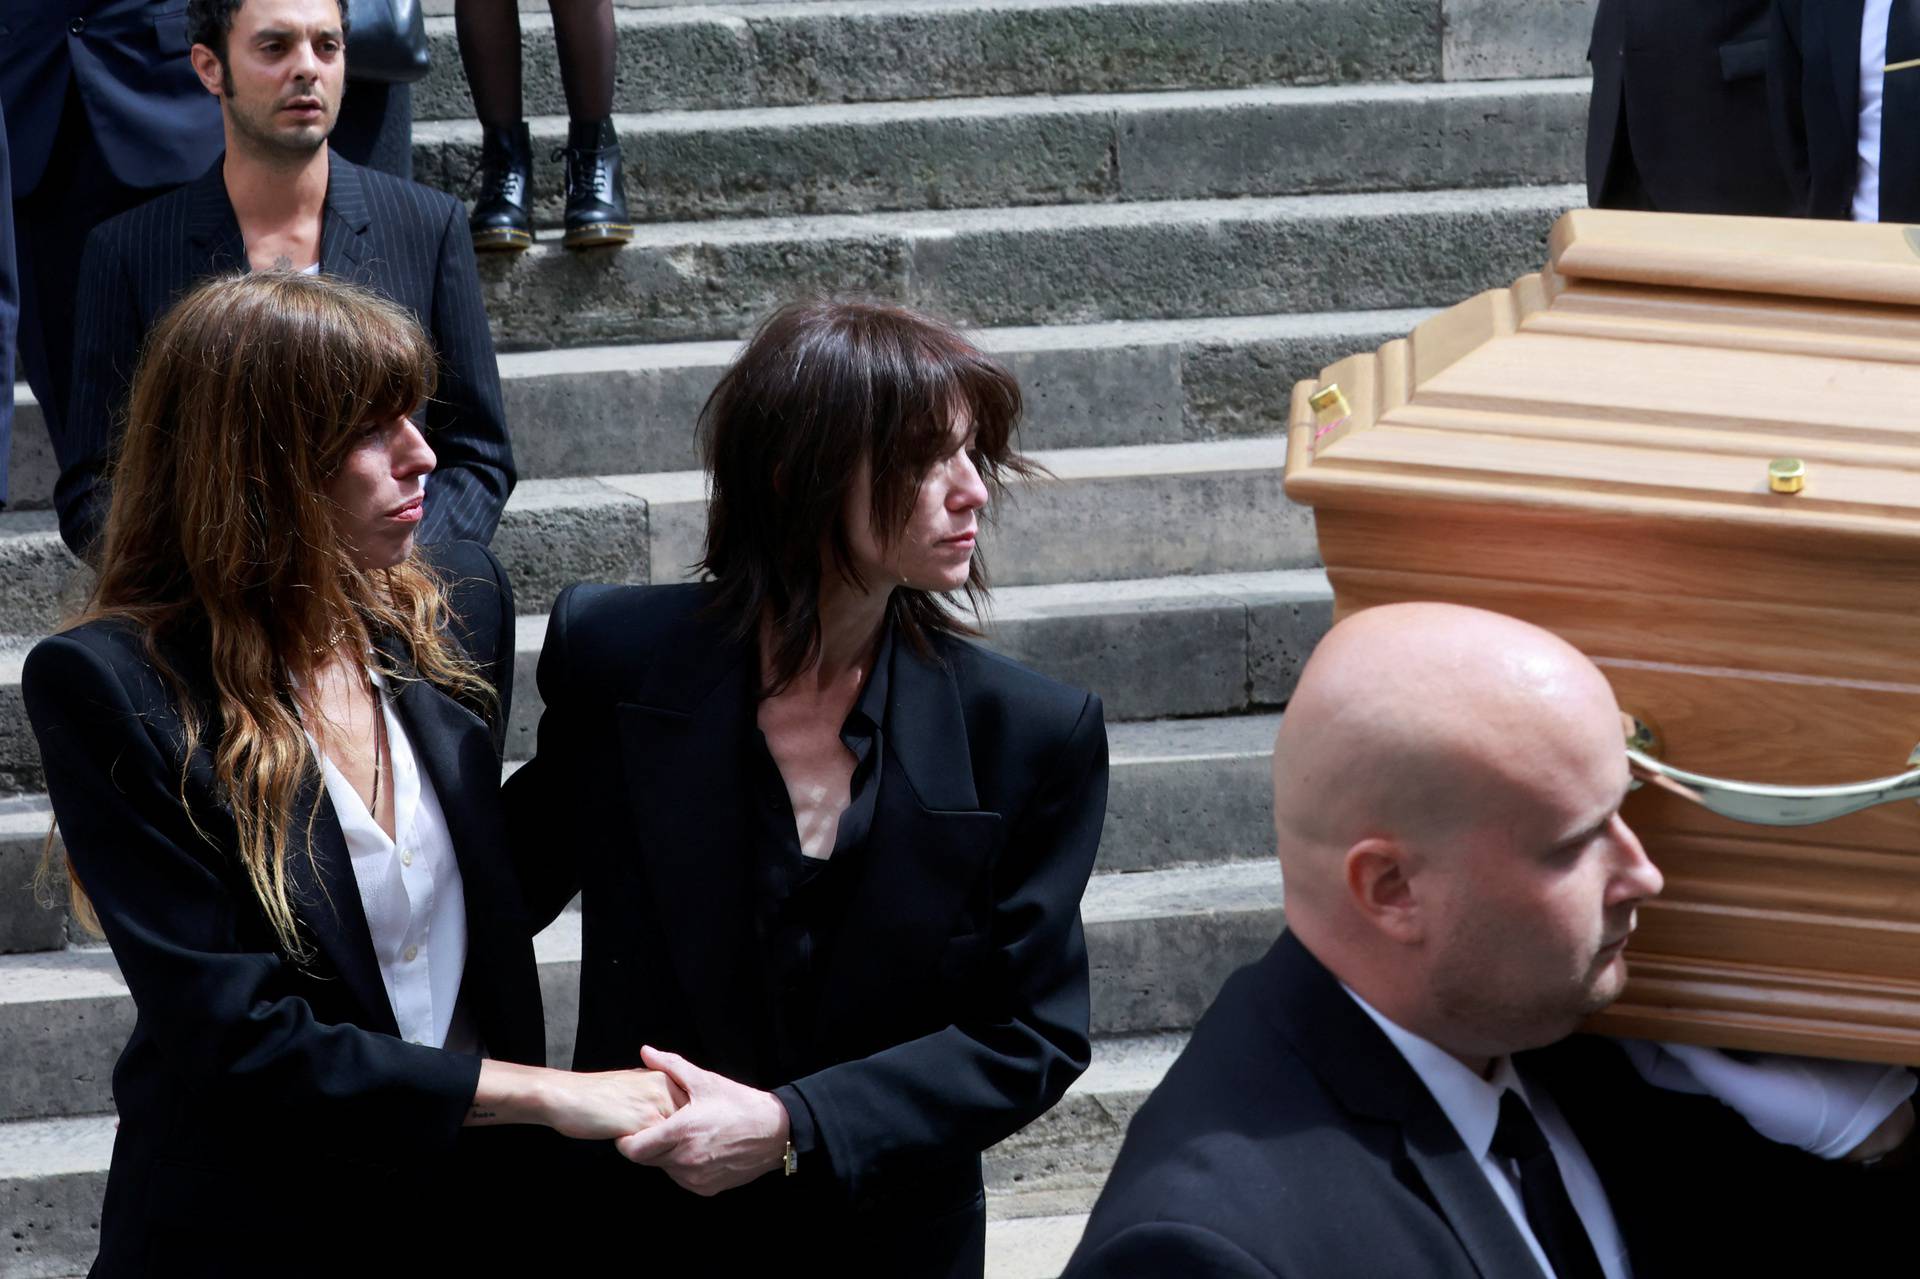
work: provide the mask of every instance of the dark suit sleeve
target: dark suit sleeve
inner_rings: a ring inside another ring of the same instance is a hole
[[[516,478],[506,423],[495,352],[480,291],[477,266],[462,208],[456,201],[448,201],[445,221],[441,227],[431,315],[431,336],[438,352],[440,378],[436,395],[427,410],[427,437],[437,456],[437,468],[428,485],[428,502],[420,537],[423,542],[466,540],[489,543]]]
[[[1103,825],[1107,785],[1107,743],[1100,700],[1088,694],[1076,723],[1053,754],[1057,766],[1021,813],[1009,815],[1008,839],[993,867],[995,899],[991,931],[996,989],[981,1002],[989,1014],[799,1079],[781,1091],[791,1113],[795,1093],[810,1113],[797,1116],[795,1147],[801,1148],[808,1117],[835,1180],[851,1198],[860,1199],[868,1182],[925,1159],[951,1160],[955,1151],[984,1151],[1050,1107],[1089,1063],[1089,974],[1079,903],[1090,875]]]
[[[1773,0],[1768,38],[1767,82],[1769,115],[1775,149],[1788,182],[1796,216],[1807,216],[1811,197],[1811,175],[1808,138],[1803,107],[1803,69],[1801,51],[1801,9],[1796,0]]]
[[[101,481],[117,437],[144,331],[118,239],[102,228],[88,237],[81,263],[75,322],[72,383],[63,427],[51,438],[60,470],[54,494],[62,538],[75,554],[84,556],[104,528],[107,491]]]
[[[567,587],[555,601],[538,665],[537,682],[543,703],[534,756],[509,778],[502,792],[509,843],[535,929],[549,925],[580,889],[580,871],[576,850],[596,846],[606,838],[586,828],[584,806],[577,800],[579,780],[593,771],[579,755],[593,739],[583,720],[581,701],[573,692],[567,648],[568,620],[578,586]]]
[[[38,741],[60,835],[97,912],[137,1008],[179,1088],[215,1091],[260,1109],[264,1121],[288,1122],[289,1159],[320,1150],[362,1159],[414,1155],[450,1148],[477,1086],[480,1058],[426,1048],[354,1026],[320,1023],[305,1000],[281,993],[285,958],[245,943],[240,916],[251,904],[235,900],[231,850],[196,831],[182,802],[179,768],[144,722],[152,707],[136,705],[116,667],[78,638],[57,635],[31,652],[22,675],[23,698]]]
[[[1178,1222],[1149,1222],[1127,1228],[1096,1247],[1077,1253],[1061,1279],[1168,1279],[1174,1275],[1194,1279],[1277,1279],[1278,1273],[1264,1265],[1226,1238],[1200,1227]]]

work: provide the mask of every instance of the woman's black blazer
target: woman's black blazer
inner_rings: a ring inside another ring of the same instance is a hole
[[[625,1229],[647,1205],[676,1227],[649,1230],[649,1249],[687,1241],[714,1274],[817,1255],[845,1274],[978,1274],[984,1226],[980,1153],[1051,1107],[1089,1063],[1089,972],[1078,906],[1094,862],[1105,809],[1107,753],[1101,701],[969,643],[941,637],[924,657],[901,635],[893,645],[879,792],[848,908],[823,979],[812,1043],[783,1047],[811,1065],[798,1079],[771,1078],[764,1065],[770,1029],[751,896],[761,834],[743,765],[756,728],[757,659],[752,644],[729,643],[705,585],[571,588],[554,606],[538,674],[545,705],[536,757],[506,784],[508,821],[538,915],[551,913],[582,888],[583,961],[576,1069],[630,1065],[644,1043],[678,1052],[701,1066],[766,1089],[790,1084],[812,1123],[795,1125],[800,1169],[701,1201],[656,1173],[606,1158],[587,1173]]]
[[[211,755],[219,730],[211,719],[182,776],[182,730],[173,691],[150,663],[141,632],[122,624],[96,621],[41,641],[28,656],[21,681],[61,837],[97,911],[136,1006],[136,1023],[112,1077],[119,1124],[102,1215],[95,1276],[333,1273],[401,1260],[389,1241],[421,1238],[420,1227],[394,1226],[447,1190],[451,1156],[477,1081],[480,1060],[399,1040],[337,818],[317,779],[304,790],[289,823],[295,838],[287,859],[298,915],[315,953],[302,965],[283,957],[237,858],[231,814],[214,792]],[[543,1020],[529,922],[501,833],[497,785],[514,647],[512,598],[501,566],[482,546],[466,543],[434,549],[459,622],[456,634],[499,692],[498,705],[464,706],[419,680],[401,682],[394,708],[445,812],[463,878],[469,940],[462,994],[491,1057],[538,1064],[544,1061]],[[170,644],[169,660],[204,709],[212,689],[205,636]],[[302,846],[311,820],[312,860]]]

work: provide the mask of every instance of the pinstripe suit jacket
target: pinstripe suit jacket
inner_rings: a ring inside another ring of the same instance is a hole
[[[433,340],[441,361],[438,391],[426,411],[425,433],[439,460],[428,486],[422,541],[490,540],[515,479],[495,357],[463,207],[444,193],[354,165],[332,152],[319,259],[322,271],[369,287],[411,310]],[[67,423],[53,442],[61,470],[55,493],[62,537],[81,554],[99,533],[106,506],[101,476],[119,429],[136,359],[149,327],[191,286],[210,275],[249,269],[246,248],[223,181],[223,155],[201,178],[101,224],[90,236],[82,265],[75,326],[74,380]]]

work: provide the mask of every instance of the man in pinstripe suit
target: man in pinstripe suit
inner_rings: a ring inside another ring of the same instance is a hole
[[[463,207],[449,196],[348,163],[325,145],[339,107],[345,74],[344,23],[337,0],[190,0],[189,21],[194,69],[222,107],[226,152],[200,179],[104,223],[90,237],[81,269],[70,420],[53,442],[62,469],[55,493],[62,537],[81,554],[98,535],[106,506],[101,480],[141,343],[148,329],[184,290],[209,274],[250,269],[314,270],[363,283],[411,309],[436,343],[441,365],[437,394],[424,413],[425,433],[438,458],[420,535],[423,540],[490,539],[515,479],[496,364]]]

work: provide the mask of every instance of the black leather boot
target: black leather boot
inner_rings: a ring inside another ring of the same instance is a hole
[[[563,243],[567,248],[616,247],[632,239],[632,226],[621,182],[621,153],[611,119],[588,122],[570,121],[567,147],[556,151],[553,158],[565,160],[566,196]]]
[[[477,251],[523,251],[533,244],[531,217],[531,146],[528,125],[523,122],[507,127],[483,126],[480,190],[469,222],[473,243]]]

